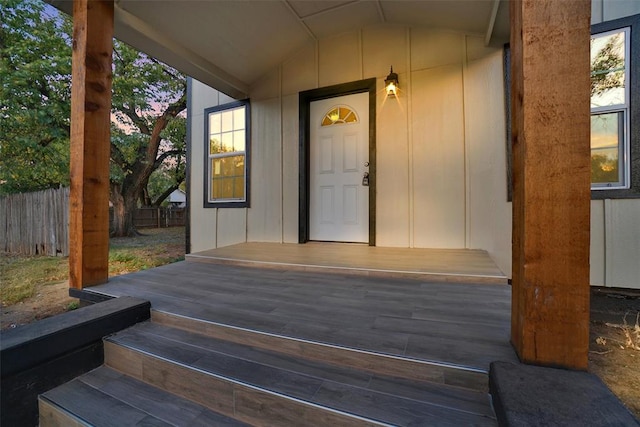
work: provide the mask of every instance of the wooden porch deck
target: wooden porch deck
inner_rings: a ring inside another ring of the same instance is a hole
[[[328,243],[312,242],[305,244],[284,244],[251,242],[213,249],[187,255],[187,260],[211,263],[283,268],[307,271],[325,272],[329,271],[383,277],[415,277],[440,281],[507,284],[507,277],[496,265],[486,251],[467,249],[433,249],[376,247],[360,244]]]
[[[113,296],[134,296],[151,301],[154,317],[159,318],[166,314],[237,328],[236,333],[248,330],[334,346],[345,347],[392,357],[401,357],[455,366],[465,370],[486,373],[492,360],[516,361],[516,356],[509,342],[511,289],[506,285],[441,282],[430,281],[428,276],[418,278],[379,277],[345,274],[346,270],[329,268],[325,271],[301,271],[294,268],[264,268],[185,261],[153,269],[111,278],[108,284],[88,288],[91,292]],[[230,252],[218,250],[217,255]],[[371,250],[365,246],[356,249]],[[275,256],[272,251],[266,258]]]
[[[151,301],[151,319],[104,339],[104,366],[40,396],[41,425],[69,425],[74,419],[97,425],[137,425],[141,422],[175,425],[335,426],[498,425],[488,392],[488,366],[493,360],[517,361],[509,341],[511,288],[507,285],[432,281],[433,276],[402,272],[399,278],[397,268],[380,268],[384,273],[338,268],[302,267],[289,263],[233,265],[228,258],[221,264],[186,261],[112,278],[109,283],[89,288],[89,292],[114,296],[134,296]]]

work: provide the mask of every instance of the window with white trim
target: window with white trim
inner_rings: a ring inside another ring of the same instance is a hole
[[[247,207],[249,190],[249,145],[250,113],[248,101],[239,101],[233,103],[211,108],[205,110],[206,129],[205,136],[206,170],[207,174],[205,181],[205,207]]]
[[[630,172],[629,91],[630,28],[626,27],[592,35],[591,40],[591,181],[593,190],[610,189],[627,189],[630,185]]]

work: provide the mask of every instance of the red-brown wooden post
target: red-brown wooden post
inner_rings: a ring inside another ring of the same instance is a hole
[[[513,186],[513,251],[512,342],[521,360],[526,363],[585,370],[588,362],[589,315],[590,159],[590,0],[515,0],[510,3],[511,11]]]
[[[73,11],[72,89],[71,100],[71,150],[70,225],[69,229],[70,251],[69,257],[70,271],[70,287],[79,289],[108,281],[109,211],[109,183],[110,125],[114,7],[113,0],[74,0]]]

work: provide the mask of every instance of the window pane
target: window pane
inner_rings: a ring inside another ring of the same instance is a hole
[[[233,112],[231,111],[225,111],[221,113],[221,128],[222,132],[226,132],[234,130],[233,129]]]
[[[244,199],[244,155],[239,155],[212,159],[212,168],[211,197],[213,200],[228,199]]]
[[[246,139],[244,130],[241,130],[233,132],[233,143],[234,151],[240,152],[241,151],[245,151]]]
[[[357,118],[354,112],[349,110],[344,119],[344,120],[346,123],[350,123],[357,122]]]
[[[210,190],[211,191],[210,198],[211,200],[215,200],[221,193],[222,195],[222,180],[216,179],[212,179]]]
[[[221,118],[219,113],[211,113],[209,117],[210,122],[210,126],[209,130],[210,134],[220,133],[221,131],[221,125],[220,118]]]
[[[625,94],[626,64],[625,38],[626,32],[622,31],[617,33],[593,37],[591,40],[591,108],[596,107],[622,104],[626,104]]]
[[[623,140],[624,118],[624,112],[613,112],[615,113],[597,114],[591,115],[591,180],[593,184],[617,184],[621,183],[620,154]]]
[[[233,126],[234,130],[243,129],[245,128],[245,108],[243,107],[233,111]]]
[[[228,133],[224,133],[221,135],[222,147],[222,152],[226,153],[233,152],[233,133],[231,132],[226,132]]]
[[[350,123],[354,123],[358,122],[357,114],[348,107],[346,106],[340,106],[332,109],[326,113],[321,123],[321,126],[328,126],[338,124]]]
[[[218,135],[212,135],[210,138],[210,154],[218,154],[222,152],[222,144],[219,133]]]

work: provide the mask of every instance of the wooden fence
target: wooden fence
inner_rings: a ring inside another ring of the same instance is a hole
[[[152,207],[140,207],[134,213],[134,226],[137,228],[161,228],[179,226],[185,226],[185,208],[165,207],[156,208]],[[110,213],[110,222],[113,218],[113,211],[111,208]]]
[[[68,256],[69,251],[68,236],[69,214],[69,188],[62,188],[0,197],[0,251],[30,255]],[[138,228],[158,228],[180,226],[185,226],[185,208],[148,208],[144,207],[138,209],[134,214],[134,225]],[[112,210],[110,210],[110,221],[112,218]]]
[[[68,238],[69,210],[69,188],[61,188],[29,193],[17,194],[0,198],[0,247],[4,252],[17,253],[29,255],[67,256],[69,251]]]

